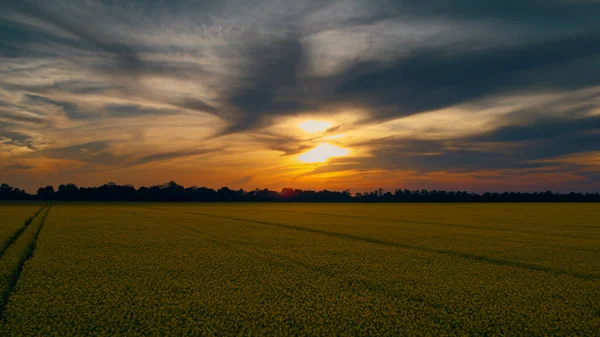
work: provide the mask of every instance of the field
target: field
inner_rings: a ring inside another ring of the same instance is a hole
[[[4,299],[0,307],[0,336],[35,335],[269,335],[395,335],[512,335],[599,335],[600,328],[600,205],[596,204],[247,204],[56,204],[46,206],[42,204],[0,204],[0,246],[5,246],[0,261]]]

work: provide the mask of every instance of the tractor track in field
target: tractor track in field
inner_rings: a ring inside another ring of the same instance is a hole
[[[526,270],[550,273],[557,275],[563,275],[588,280],[600,280],[600,274],[578,272],[544,266],[517,261],[505,260],[488,256],[445,249],[440,249],[389,241],[357,235],[304,227],[279,223],[229,216],[198,212],[178,211],[184,213],[193,214],[220,219],[242,221],[269,226],[282,228],[323,235],[342,239],[398,248],[432,253],[456,257],[479,262],[501,266],[518,268]],[[161,211],[172,211],[167,209],[141,206],[137,207]]]
[[[27,245],[19,259],[13,270],[6,274],[7,278],[3,280],[2,289],[0,295],[0,324],[2,321],[5,314],[6,307],[13,292],[20,278],[23,269],[26,262],[31,259],[35,251],[38,237],[43,227],[52,205],[46,205],[39,210],[26,222],[27,224],[5,249],[3,253],[14,246],[12,244],[16,241],[37,217],[41,217],[41,221],[31,241]],[[3,254],[0,259],[4,258]]]
[[[485,232],[498,232],[510,234],[517,233],[540,236],[559,238],[564,238],[590,240],[600,241],[600,238],[558,233],[543,233],[531,231],[518,230],[506,228],[488,227],[483,227],[464,225],[452,223],[429,221],[424,221],[399,219],[358,215],[349,215],[318,212],[309,212],[292,210],[274,209],[269,210],[282,213],[289,213],[309,215],[314,215],[338,218],[343,218],[384,221],[390,224],[396,224],[398,223],[437,226],[451,228],[459,228],[473,230],[477,230]],[[133,204],[129,206],[159,210],[159,208],[149,207],[137,204]],[[591,226],[583,225],[583,227],[597,228],[597,226]]]
[[[331,217],[337,217],[370,220],[378,220],[393,223],[399,223],[416,224],[436,226],[451,227],[485,231],[515,233],[520,233],[532,235],[556,237],[562,237],[576,239],[596,240],[600,240],[600,238],[593,238],[582,236],[557,233],[543,233],[528,231],[509,229],[502,228],[482,227],[464,225],[429,221],[403,220],[381,217],[375,217],[356,215],[348,215],[327,213],[307,212],[291,210],[285,210],[275,209],[274,211],[289,213],[326,216]]]
[[[34,219],[49,205],[45,205],[42,207],[26,220],[21,227],[20,227],[3,242],[0,247],[0,258],[4,255],[5,251],[12,245],[31,223],[33,219]]]
[[[329,266],[318,266],[296,259],[269,251],[257,246],[250,248],[247,244],[234,240],[222,238],[216,239],[192,226],[185,226],[179,225],[180,228],[203,237],[201,238],[224,248],[237,251],[242,250],[250,256],[257,257],[262,261],[266,261],[269,265],[285,268],[290,266],[299,267],[317,274],[323,277],[339,280],[339,284],[348,291],[358,291],[355,289],[360,289],[378,293],[391,298],[400,298],[409,302],[427,306],[432,308],[445,310],[447,312],[451,312],[453,308],[444,304],[426,299],[407,292],[391,289],[376,283],[370,281],[349,276],[347,274],[332,270]]]

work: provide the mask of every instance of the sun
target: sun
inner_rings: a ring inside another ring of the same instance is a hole
[[[323,143],[310,150],[304,153],[299,156],[299,160],[305,163],[318,163],[325,162],[332,157],[336,157],[345,156],[349,154],[349,150],[335,146],[328,143]]]
[[[306,132],[311,133],[324,131],[328,129],[332,126],[332,122],[322,121],[313,120],[310,120],[303,122],[298,126]]]

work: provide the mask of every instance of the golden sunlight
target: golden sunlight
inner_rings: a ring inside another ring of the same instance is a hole
[[[299,156],[299,160],[305,163],[315,163],[326,162],[329,158],[334,157],[344,156],[349,154],[349,151],[347,150],[328,143],[323,143],[310,150],[304,153]]]
[[[299,127],[305,131],[311,133],[324,131],[331,127],[333,123],[324,121],[309,120],[299,124]]]

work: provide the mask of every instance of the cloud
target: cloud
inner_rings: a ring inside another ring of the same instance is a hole
[[[253,180],[254,176],[250,175],[246,175],[241,178],[236,180],[232,182],[233,188],[234,188],[237,186],[242,186],[247,184]]]
[[[5,144],[22,147],[25,147],[29,149],[34,150],[37,148],[35,140],[31,137],[27,135],[19,133],[13,132],[5,132],[0,129],[0,145]]]
[[[383,2],[387,5],[381,8],[387,13],[401,14],[403,12],[408,12],[412,14],[430,18],[440,16],[464,19],[497,19],[507,21],[532,21],[536,22],[548,19],[556,19],[557,23],[568,22],[579,22],[587,24],[598,23],[594,18],[594,13],[600,9],[598,3],[593,1],[536,0],[509,0],[501,2],[484,2],[473,0],[459,0],[450,2],[442,0],[435,0],[424,3],[418,0],[398,1],[389,0]]]
[[[71,119],[77,119],[86,118],[85,114],[82,113],[77,105],[67,102],[56,101],[47,97],[31,94],[25,94],[23,103],[29,105],[33,105],[33,106],[46,104],[58,107],[62,109],[67,116]]]
[[[168,102],[177,107],[194,111],[207,113],[214,114],[218,114],[218,111],[214,107],[199,99],[195,98],[186,98],[179,100],[172,100]]]
[[[261,125],[262,118],[283,113],[300,112],[308,108],[305,102],[310,99],[301,100],[298,94],[299,89],[297,85],[299,78],[304,55],[302,44],[294,36],[288,39],[273,41],[268,41],[252,47],[248,51],[249,58],[248,63],[248,70],[241,81],[239,87],[235,88],[228,98],[228,102],[233,108],[235,113],[235,121],[227,131],[236,131],[254,128]]]
[[[249,53],[252,67],[243,84],[228,97],[227,103],[237,112],[228,131],[240,131],[262,127],[277,115],[286,115],[325,110],[335,106],[348,106],[361,107],[371,112],[371,121],[386,120],[448,107],[492,96],[553,90],[573,90],[600,84],[600,77],[588,72],[600,61],[600,29],[546,37],[543,39],[510,44],[491,45],[484,48],[472,48],[463,41],[457,41],[453,44],[426,45],[422,47],[411,44],[403,54],[381,60],[364,60],[348,65],[342,70],[327,77],[306,75],[308,59],[305,46],[293,35],[288,39],[271,42],[254,48]],[[567,78],[556,75],[570,71],[572,75]]]
[[[116,155],[115,155],[110,151],[112,142],[110,141],[102,140],[100,141],[95,141],[82,144],[71,145],[65,147],[51,148],[45,149],[40,152],[41,156],[48,158],[55,159],[72,160],[95,164],[110,165],[120,165],[123,159]]]
[[[75,22],[74,17],[69,18],[64,15],[59,14],[42,6],[38,3],[34,4],[28,1],[16,1],[8,0],[1,5],[6,9],[39,21],[52,27],[72,35],[85,42],[92,48],[98,51],[105,52],[113,56],[117,61],[121,69],[133,73],[137,72],[141,67],[143,63],[137,53],[131,48],[124,44],[114,41],[109,37],[99,33],[99,30],[89,29],[90,25],[85,25],[81,23]]]
[[[331,160],[315,171],[373,171],[414,170],[423,174],[453,171],[471,175],[484,170],[529,170],[570,167],[571,171],[595,182],[597,178],[575,164],[550,160],[598,150],[600,66],[600,3],[591,1],[538,0],[491,2],[469,0],[397,1],[241,1],[64,1],[57,3],[11,0],[0,2],[0,143],[3,159],[40,158],[84,162],[82,170],[111,170],[190,157],[189,162],[202,163],[201,155],[210,153],[215,163],[224,163],[232,152],[256,166],[257,170],[286,166],[278,181],[299,170],[291,164],[293,157],[318,145],[322,138],[301,134],[293,124],[315,116],[335,124],[323,137],[342,131],[346,136],[335,139],[336,145],[353,149],[351,156]],[[248,150],[257,151],[262,159],[249,158]],[[272,156],[282,162],[264,164]]]
[[[562,78],[554,78],[552,67],[537,75],[533,71],[553,66],[568,67],[572,66],[569,62],[600,55],[600,34],[595,32],[567,38],[562,38],[536,44],[498,49],[481,50],[461,52],[446,49],[418,50],[409,56],[390,63],[369,62],[355,65],[344,73],[336,90],[338,96],[375,110],[375,116],[390,118],[438,109],[478,99],[490,95],[510,94],[525,90],[529,91],[559,89],[576,89],[600,84],[600,76],[584,77],[578,81],[566,81]]]
[[[166,162],[175,159],[199,156],[217,152],[222,150],[222,148],[204,148],[189,150],[188,149],[157,152],[150,154],[145,154],[134,151],[123,152],[121,148],[126,141],[114,140],[109,141],[97,141],[61,147],[44,149],[38,154],[44,157],[50,159],[68,160],[82,162],[90,166],[101,166],[115,168],[124,168],[151,163],[162,162]]]
[[[165,109],[156,108],[144,106],[137,104],[120,104],[110,103],[105,105],[106,110],[110,116],[121,117],[141,117],[156,114],[160,115],[173,113],[177,113],[176,111]]]
[[[437,138],[427,139],[425,134],[416,134],[399,137],[389,136],[378,139],[349,144],[350,147],[367,148],[372,156],[363,158],[357,164],[356,159],[337,159],[332,162],[339,164],[330,169],[362,168],[367,169],[381,168],[390,170],[401,169],[410,169],[422,172],[450,171],[465,172],[475,172],[488,169],[516,169],[535,168],[554,165],[558,162],[550,159],[580,152],[600,151],[600,115],[589,113],[598,109],[600,104],[573,105],[572,99],[554,101],[552,108],[544,104],[540,106],[533,106],[496,117],[492,122],[493,127],[463,136],[456,135],[452,138]]]
[[[157,153],[145,156],[138,158],[132,160],[128,165],[140,165],[149,163],[154,162],[162,161],[166,161],[174,159],[190,157],[199,156],[203,155],[217,152],[223,149],[196,149],[194,150],[173,151],[167,152]]]
[[[251,135],[252,139],[268,149],[281,152],[285,155],[292,155],[300,153],[309,149],[315,145],[310,140],[306,141],[301,139],[297,137],[277,134],[265,132],[259,134],[255,134]]]
[[[9,171],[18,171],[27,170],[35,168],[34,166],[22,164],[12,164],[2,168],[1,170],[6,172]]]
[[[40,116],[26,112],[24,113],[18,109],[12,110],[4,109],[0,108],[0,121],[9,125],[14,124],[19,125],[23,124],[38,125],[45,125],[49,124],[48,120]]]
[[[574,89],[598,84],[599,79],[580,68],[600,53],[600,26],[591,21],[582,21],[580,29],[557,28],[542,30],[539,25],[515,23],[525,12],[534,17],[552,17],[559,13],[571,12],[584,19],[595,8],[589,4],[566,4],[562,2],[508,2],[505,7],[468,1],[438,2],[425,6],[413,1],[401,2],[380,1],[373,4],[357,2],[322,4],[312,2],[284,3],[275,6],[259,2],[252,11],[256,18],[244,17],[239,3],[188,5],[175,9],[174,15],[187,18],[183,12],[200,13],[206,22],[230,22],[237,18],[242,28],[240,37],[201,38],[193,51],[171,49],[172,41],[163,38],[163,51],[157,44],[149,45],[146,37],[157,30],[150,20],[140,17],[139,26],[118,21],[128,9],[122,4],[97,4],[99,17],[85,22],[77,17],[85,18],[91,9],[81,5],[68,7],[65,12],[85,14],[68,16],[54,9],[31,2],[10,1],[3,6],[19,15],[35,19],[86,44],[89,48],[77,62],[90,70],[107,74],[114,72],[126,81],[137,77],[164,76],[212,90],[211,104],[205,94],[195,98],[187,92],[173,99],[160,95],[176,107],[218,115],[229,124],[222,133],[238,132],[265,127],[276,116],[312,112],[342,106],[360,106],[370,111],[373,120],[384,120],[454,105],[498,93],[563,88]],[[315,62],[332,60],[331,52],[320,59],[311,52],[314,40],[324,34],[344,34],[338,41],[327,39],[327,45],[337,44],[337,50],[346,48],[339,41],[363,36],[365,41],[378,41],[376,45],[361,47],[353,52],[363,54],[338,60],[340,72],[322,76],[311,76],[307,69]],[[147,11],[149,17],[180,33],[201,33],[224,26],[193,25],[186,20],[179,26],[161,20],[173,19],[159,5],[144,6],[135,2],[130,8]],[[156,97],[157,91],[144,85],[136,90],[147,97]],[[573,69],[580,75],[567,78],[555,76],[562,69]],[[117,63],[113,69],[105,69],[104,54],[111,55]],[[81,45],[70,43],[55,34],[57,45],[68,45],[81,50]],[[31,26],[24,26],[13,18],[11,26],[30,32]],[[330,19],[326,21],[320,11],[331,13]],[[288,16],[266,16],[288,12]],[[149,32],[140,33],[140,27],[148,28]],[[500,35],[506,35],[507,40],[496,40]],[[184,57],[172,57],[181,52]]]

